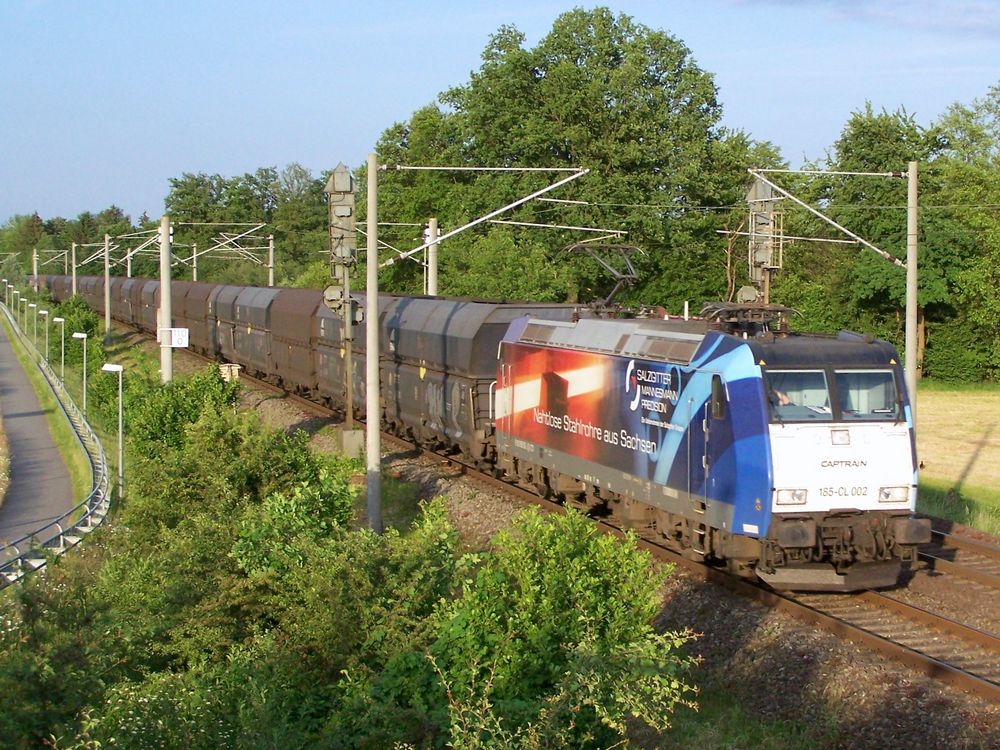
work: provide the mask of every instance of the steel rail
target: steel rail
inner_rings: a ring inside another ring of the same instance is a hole
[[[720,569],[711,567],[699,561],[689,559],[658,544],[633,533],[638,545],[659,560],[680,566],[702,580],[722,586],[739,595],[756,600],[769,607],[881,654],[935,680],[946,683],[990,701],[1000,702],[1000,684],[875,632],[869,629],[795,599],[794,595],[786,594],[734,576]],[[425,453],[463,466],[468,476],[481,483],[500,488],[550,512],[565,512],[565,506],[550,499],[544,498],[529,490],[483,473],[455,456],[448,456],[417,447]],[[953,632],[960,638],[992,649],[1000,650],[996,636],[950,621]],[[882,596],[872,592],[865,592],[857,597],[864,601],[876,601],[887,610],[898,604],[900,609],[918,610],[895,600],[890,604],[881,604]],[[630,533],[605,520],[595,519],[602,531],[621,538]],[[936,618],[934,626],[941,630],[940,620],[945,619],[928,612],[927,617]]]
[[[687,558],[654,542],[636,535],[638,546],[660,560],[680,566],[700,579],[722,586],[735,593],[758,601],[774,609],[884,655],[925,675],[991,701],[1000,701],[1000,684],[879,634],[871,630],[796,600],[793,595],[788,595],[736,577],[724,571]],[[563,512],[566,508],[561,504],[539,496],[531,491],[479,472],[473,467],[467,467],[476,472],[474,480],[502,487],[523,499],[550,511]],[[999,648],[996,637],[954,622],[953,627],[963,639],[979,644],[988,643],[991,649]],[[596,519],[603,532],[623,538],[628,532],[604,520]],[[877,596],[874,592],[864,592],[862,599]],[[436,456],[454,461],[454,458],[431,452]]]
[[[855,624],[794,599],[793,597],[735,577],[725,572],[683,557],[643,539],[639,544],[656,556],[682,566],[702,579],[722,586],[741,595],[758,601],[774,609],[884,655],[933,679],[944,682],[991,701],[1000,702],[1000,684],[991,681]]]
[[[1000,590],[1000,575],[995,574],[941,557],[931,552],[919,551],[919,559],[927,563],[928,568],[935,571],[954,575],[982,584],[991,588]]]
[[[934,571],[957,576],[976,582],[994,589],[1000,590],[1000,547],[961,535],[936,530],[932,530],[932,542],[928,545],[922,545],[918,553],[919,559],[925,562],[928,568]],[[981,558],[988,565],[993,564],[996,568],[996,572],[975,564],[976,560],[958,559],[962,552]],[[949,552],[956,553],[949,556]]]
[[[901,601],[881,592],[871,590],[856,594],[854,598],[864,601],[915,622],[929,626],[981,647],[1000,653],[1000,636],[972,627],[922,608]]]
[[[1000,562],[1000,547],[992,545],[973,539],[966,538],[964,536],[936,530],[932,530],[932,540],[938,544],[977,554],[990,559]]]

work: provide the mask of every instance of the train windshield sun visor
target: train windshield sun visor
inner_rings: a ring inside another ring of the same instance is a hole
[[[823,370],[772,370],[766,372],[765,379],[771,419],[776,422],[799,421],[831,421],[833,417],[830,394],[826,374]]]
[[[835,382],[843,420],[886,421],[893,421],[901,419],[901,404],[893,372],[889,370],[836,370],[835,375]]]

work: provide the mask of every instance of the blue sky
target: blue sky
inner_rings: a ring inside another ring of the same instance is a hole
[[[162,212],[169,179],[187,172],[234,174],[297,161],[317,173],[338,163],[361,165],[383,129],[432,101],[446,88],[466,82],[490,34],[503,24],[514,24],[535,44],[574,3],[543,0],[480,3],[472,1],[264,2],[257,0],[141,0],[0,0],[0,176],[0,222],[15,214],[71,217],[117,204],[136,219],[144,210],[154,217]],[[877,110],[904,107],[926,126],[955,102],[970,103],[1000,81],[1000,1],[863,0],[631,0],[604,4],[652,28],[666,30],[687,44],[697,64],[714,75],[727,125],[776,144],[793,164],[822,157],[839,135],[849,115],[870,100]]]

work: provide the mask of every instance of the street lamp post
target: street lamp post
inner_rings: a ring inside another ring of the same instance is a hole
[[[60,324],[61,334],[61,359],[60,378],[65,387],[65,376],[64,372],[65,354],[65,319],[57,316],[52,318],[53,322]]]
[[[123,439],[123,372],[124,368],[121,364],[105,363],[102,367],[102,371],[112,373],[117,373],[118,377],[118,496],[120,502],[124,495],[124,462]]]
[[[34,311],[33,322],[33,345],[37,355],[37,314],[38,308],[36,303],[33,302],[28,304],[28,308]]]
[[[83,414],[86,419],[87,413],[87,341],[88,335],[84,332],[73,332],[71,337],[82,341],[83,351],[83,373],[82,377],[83,389],[82,404],[83,402]]]
[[[38,315],[41,315],[45,321],[44,329],[45,327],[45,347],[43,357],[43,361],[48,365],[49,355],[49,310],[38,310]]]
[[[20,302],[19,319],[19,327],[23,333],[26,329],[27,309],[28,301],[26,297],[21,297],[19,301]]]

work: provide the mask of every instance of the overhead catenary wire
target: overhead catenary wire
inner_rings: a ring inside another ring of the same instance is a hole
[[[579,172],[581,168],[569,167],[484,167],[462,166],[457,167],[397,165],[383,165],[379,168],[383,171],[452,171],[479,172]]]
[[[546,224],[529,222],[506,220],[498,220],[494,219],[489,223],[507,225],[528,227],[578,231],[600,233],[611,233],[619,235],[627,234],[627,231],[612,229],[564,225]]]

